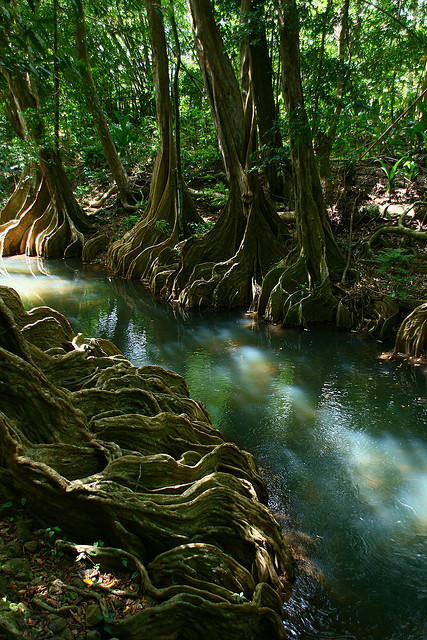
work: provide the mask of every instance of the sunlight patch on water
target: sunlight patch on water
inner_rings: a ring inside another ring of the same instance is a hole
[[[422,442],[406,440],[404,448],[401,441],[390,434],[381,434],[377,436],[344,427],[340,431],[340,455],[347,457],[347,470],[353,484],[362,498],[373,510],[376,516],[388,528],[392,528],[404,521],[413,521],[412,526],[422,526],[427,524],[427,478],[423,470],[427,462],[427,448]]]
[[[58,295],[62,295],[65,291],[65,284],[59,277],[50,275],[46,269],[43,262],[36,258],[18,256],[9,258],[6,263],[2,257],[0,260],[0,274],[3,278],[2,283],[5,286],[9,286],[18,291],[24,303],[32,305],[43,304],[43,296],[54,289]],[[32,277],[28,277],[30,272]]]

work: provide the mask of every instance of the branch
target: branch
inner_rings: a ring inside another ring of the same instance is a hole
[[[422,242],[427,242],[427,233],[422,231],[417,231],[404,226],[403,222],[409,213],[418,203],[414,203],[399,217],[397,226],[383,226],[376,230],[374,234],[370,238],[367,243],[370,251],[372,249],[372,245],[376,243],[379,237],[386,234],[405,235]]]
[[[426,44],[425,43],[422,38],[421,39],[415,31],[414,31],[406,24],[397,17],[391,13],[374,3],[369,0],[365,0],[365,2],[396,22],[402,27],[411,35],[422,45]]]
[[[417,98],[414,102],[412,102],[402,114],[395,120],[377,140],[372,143],[364,153],[360,156],[356,162],[358,162],[362,160],[372,148],[376,146],[389,132],[411,109],[414,106],[427,94],[427,87]]]

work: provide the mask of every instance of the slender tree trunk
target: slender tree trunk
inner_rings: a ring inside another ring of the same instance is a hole
[[[171,23],[176,57],[174,74],[173,79],[173,100],[174,116],[175,134],[176,156],[177,209],[178,230],[182,236],[185,230],[184,227],[185,226],[183,214],[183,182],[181,158],[181,138],[180,121],[179,98],[179,75],[181,67],[181,50],[177,27],[175,17],[173,2],[171,2]]]
[[[130,189],[129,180],[119,156],[115,145],[111,135],[105,115],[100,103],[92,76],[87,46],[87,39],[85,23],[85,17],[83,7],[82,0],[74,0],[75,12],[75,36],[76,54],[80,64],[80,74],[88,108],[93,118],[103,150],[112,174],[117,186],[122,203],[126,205]]]
[[[330,12],[333,5],[332,0],[328,0],[328,3],[323,15],[321,40],[319,54],[318,70],[316,84],[314,99],[313,128],[313,135],[316,136],[317,134],[319,114],[319,107],[318,109],[320,88],[323,71],[323,64],[325,48],[327,26]]]
[[[278,161],[283,145],[278,122],[278,110],[274,99],[273,86],[273,72],[271,60],[269,55],[264,22],[264,0],[241,0],[240,13],[242,22],[250,34],[241,45],[244,49],[249,47],[250,73],[256,110],[260,147],[260,156],[263,162],[263,169],[271,194],[277,196],[284,196],[284,191],[288,197],[293,189],[289,189],[289,185],[284,183],[284,178],[288,183],[292,180],[290,167],[284,160]]]
[[[55,114],[54,133],[56,150],[58,154],[60,149],[59,132],[59,121],[60,99],[60,88],[58,62],[58,0],[54,0],[54,46],[53,50],[54,54],[54,94]]]

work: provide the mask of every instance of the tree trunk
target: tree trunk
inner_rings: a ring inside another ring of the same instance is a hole
[[[189,239],[183,247],[179,270],[170,289],[172,296],[185,306],[225,308],[247,306],[252,302],[256,288],[268,269],[283,251],[283,243],[281,221],[265,197],[257,175],[251,172],[251,155],[255,148],[255,118],[252,85],[248,82],[250,61],[246,51],[242,60],[242,71],[243,99],[232,65],[227,55],[208,0],[195,1],[189,0],[188,4],[192,21],[195,44],[228,181],[229,195],[226,205],[213,229],[201,237]]]
[[[240,14],[242,23],[250,33],[247,43],[243,43],[243,47],[249,45],[250,53],[251,78],[253,85],[254,98],[256,109],[260,148],[260,155],[263,171],[270,191],[273,196],[284,197],[288,200],[292,198],[292,177],[290,165],[283,157],[283,145],[278,120],[278,109],[274,99],[273,86],[273,72],[271,60],[269,55],[264,22],[264,0],[241,0]]]
[[[87,40],[84,9],[83,10],[82,0],[74,0],[75,14],[75,42],[77,58],[80,64],[79,69],[87,106],[93,118],[103,150],[112,174],[118,188],[121,202],[126,205],[130,189],[129,180],[118,153],[110,132],[107,121],[99,100],[91,71],[89,57],[87,49]]]
[[[332,195],[332,177],[330,161],[330,156],[335,139],[338,125],[342,109],[348,71],[346,67],[350,59],[349,44],[349,10],[350,0],[343,0],[340,18],[338,44],[338,56],[339,70],[337,76],[337,83],[335,97],[335,107],[330,126],[325,130],[319,130],[316,134],[316,152],[320,175],[325,187],[325,197],[327,202],[330,202]]]
[[[181,191],[181,221],[179,218],[176,150],[173,135],[171,106],[169,86],[169,74],[166,41],[161,12],[161,0],[146,0],[146,6],[152,46],[157,117],[160,141],[160,147],[154,166],[151,183],[149,201],[142,218],[125,236],[110,247],[107,258],[107,263],[110,269],[126,277],[145,278],[153,284],[157,274],[158,261],[160,254],[175,259],[174,247],[180,239],[180,226],[184,235],[189,235],[188,224],[201,222],[192,200],[183,184]],[[158,277],[156,286],[160,287]]]
[[[139,613],[121,618],[109,617],[108,625],[115,636],[129,640],[170,638],[224,640],[284,639],[280,594],[283,584],[293,577],[293,561],[281,529],[266,507],[267,492],[252,455],[225,441],[211,424],[205,409],[191,398],[181,377],[155,366],[133,367],[111,343],[75,336],[64,316],[45,307],[25,312],[15,291],[0,286],[0,500],[17,501],[25,497],[26,507],[40,527],[59,527],[69,541],[64,546],[105,566],[128,567],[139,593],[151,603]],[[102,535],[106,547],[91,546]]]
[[[291,158],[294,175],[297,228],[297,246],[292,262],[285,258],[280,265],[272,269],[263,282],[258,313],[273,321],[301,325],[316,321],[332,321],[335,317],[337,302],[331,292],[330,269],[338,272],[344,268],[344,259],[335,241],[328,221],[313,149],[310,128],[304,104],[300,72],[298,15],[295,0],[280,0],[279,5],[280,45],[282,68],[283,91],[289,120]]]

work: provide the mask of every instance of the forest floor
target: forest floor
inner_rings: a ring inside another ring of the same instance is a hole
[[[112,620],[135,614],[138,610],[150,606],[142,594],[138,594],[139,584],[125,567],[120,571],[104,573],[85,553],[71,553],[66,550],[67,542],[59,528],[35,529],[33,522],[23,506],[6,503],[0,506],[0,640],[32,639],[43,640],[50,638],[57,640],[94,640],[113,639],[107,621],[101,613],[99,602],[100,597]],[[99,540],[94,544],[102,546],[103,542]],[[134,593],[135,597],[128,597],[128,593]]]

